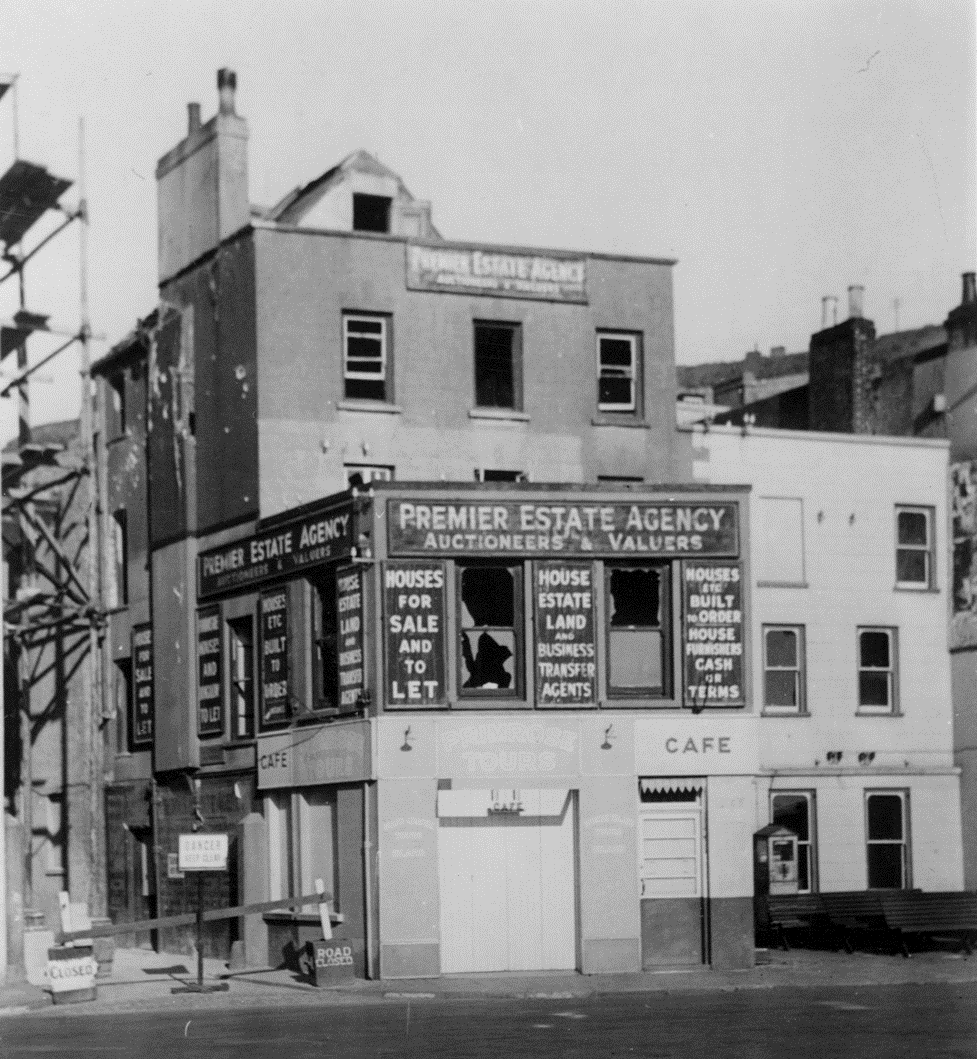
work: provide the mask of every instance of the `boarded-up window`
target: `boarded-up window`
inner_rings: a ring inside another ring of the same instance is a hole
[[[753,550],[755,575],[758,583],[802,585],[805,581],[803,514],[803,501],[799,498],[777,497],[760,497],[755,500],[754,535]]]

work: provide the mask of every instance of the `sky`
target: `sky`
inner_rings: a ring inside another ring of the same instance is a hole
[[[0,72],[18,73],[19,155],[76,181],[79,173],[79,118],[84,118],[87,196],[91,216],[88,277],[95,356],[107,350],[154,307],[156,294],[155,162],[186,134],[186,103],[201,102],[204,121],[216,110],[216,70],[226,65],[238,74],[237,111],[248,120],[251,200],[266,206],[363,147],[401,175],[415,197],[432,200],[435,225],[449,239],[673,258],[677,362],[736,359],[752,348],[804,350],[820,324],[822,295],[836,295],[844,318],[849,284],[865,285],[865,312],[882,332],[940,322],[960,299],[960,273],[977,268],[974,0],[456,0],[153,0],[0,0]],[[48,247],[26,271],[27,306],[73,334],[79,319],[79,244],[77,224]],[[31,387],[31,417],[37,423],[73,416],[79,406],[78,357],[72,351],[51,364]],[[11,93],[0,101],[0,172],[13,160]],[[0,320],[17,309],[16,283],[0,284]],[[15,430],[16,404],[0,401],[0,434]],[[29,347],[35,360],[54,345],[42,335]],[[76,186],[61,201],[77,203]]]

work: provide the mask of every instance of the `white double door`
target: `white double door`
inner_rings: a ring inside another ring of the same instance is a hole
[[[441,924],[441,970],[445,973],[574,969],[576,965],[576,892],[574,842],[574,798],[569,793],[559,816],[528,816],[450,817],[440,819],[439,856]]]

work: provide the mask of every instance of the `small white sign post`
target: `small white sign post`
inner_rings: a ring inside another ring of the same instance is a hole
[[[195,873],[197,877],[196,939],[197,951],[197,982],[174,988],[172,993],[206,993],[227,990],[229,984],[225,981],[204,985],[202,944],[203,924],[203,878],[205,872],[227,870],[229,841],[227,834],[197,832],[189,834],[179,834],[178,869],[180,873]]]

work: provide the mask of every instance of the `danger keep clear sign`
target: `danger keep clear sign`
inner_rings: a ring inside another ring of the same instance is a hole
[[[198,833],[197,834],[179,834],[178,866],[180,872],[195,871],[221,871],[227,869],[228,851],[228,834]]]

